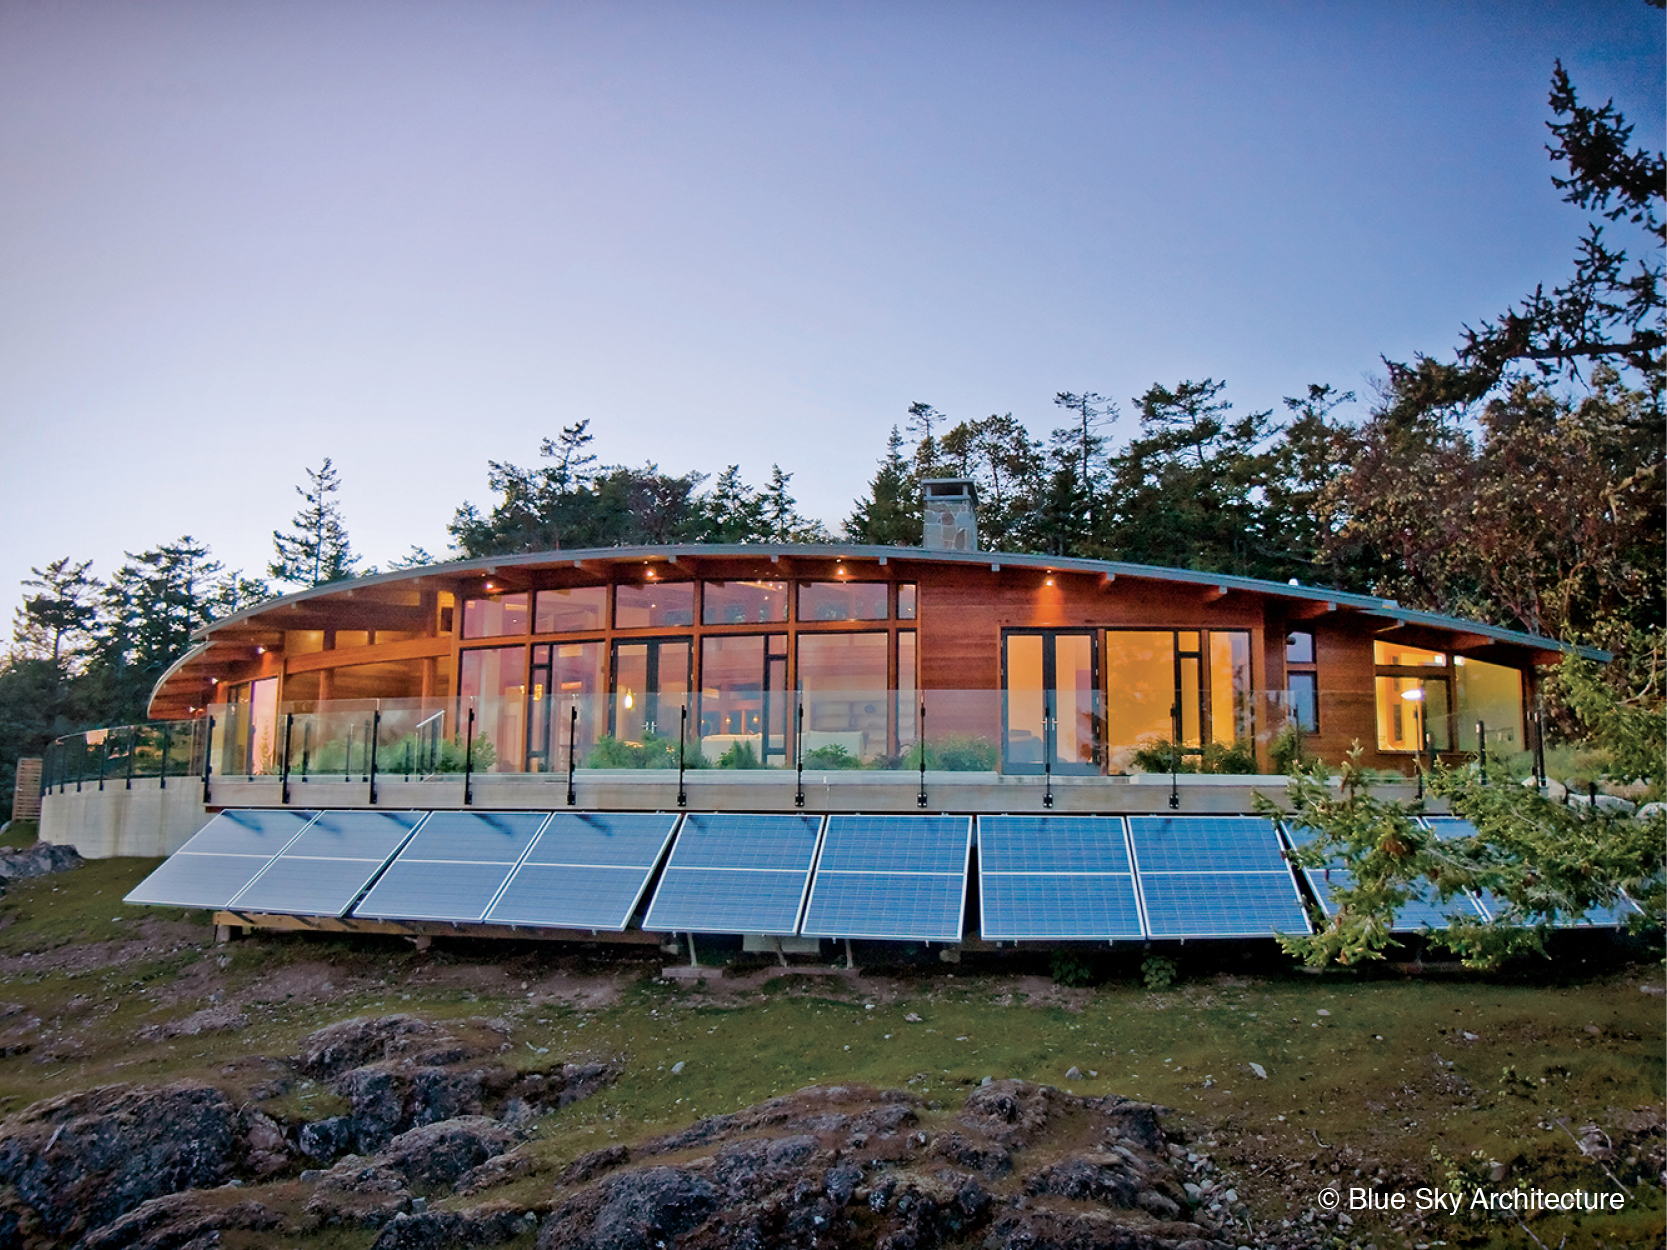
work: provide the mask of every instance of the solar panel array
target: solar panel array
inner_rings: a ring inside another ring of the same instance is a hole
[[[800,933],[806,936],[957,942],[962,937],[973,818],[948,816],[835,815],[829,817]]]
[[[1486,919],[1486,913],[1473,895],[1466,892],[1452,897],[1444,904],[1422,892],[1395,911],[1389,931],[1401,933],[1445,929],[1456,916],[1471,920]],[[1323,867],[1302,869],[1303,874],[1328,919],[1339,911],[1332,891],[1353,888],[1353,875],[1334,861]],[[1312,831],[1297,823],[1286,821],[1281,827],[1292,846],[1306,845],[1313,840]]]
[[[422,811],[257,809],[221,812],[126,897],[133,903],[307,916],[623,931],[638,915],[662,860],[666,864],[640,927],[653,931],[955,942],[963,937],[971,850],[979,848],[980,932],[989,941],[1116,940],[1259,937],[1313,931],[1274,822],[1242,816],[908,815]],[[1466,894],[1446,901],[1417,898],[1396,911],[1394,932],[1446,927],[1456,915],[1492,919],[1504,906],[1488,896]],[[1334,891],[1351,880],[1340,864],[1303,870],[1324,914],[1335,915]],[[1617,925],[1634,907],[1625,900],[1563,925]],[[1425,817],[1425,825],[1444,839],[1474,836],[1474,827],[1457,817]],[[1293,846],[1308,840],[1300,825],[1283,830]]]
[[[1555,921],[1556,927],[1569,928],[1618,927],[1625,923],[1628,916],[1639,910],[1624,895],[1615,905],[1592,908],[1576,918],[1560,912]],[[1479,832],[1470,821],[1454,816],[1429,816],[1421,818],[1423,823],[1443,841],[1477,837]],[[1507,904],[1486,891],[1477,891],[1477,902],[1483,918],[1489,920],[1499,919],[1507,910]]]
[[[796,933],[821,831],[821,818],[812,816],[712,813],[687,815],[644,924],[647,929],[664,932],[747,933],[788,936]]]
[[[1269,937],[1277,933],[1312,932],[1295,880],[1284,859],[1277,831],[1271,822],[1257,817],[1213,816],[1136,816],[1128,819],[1137,882],[1149,937],[1163,938]]]
[[[1123,820],[1117,816],[983,816],[978,819],[980,929],[985,940],[1137,939],[1145,936]]]

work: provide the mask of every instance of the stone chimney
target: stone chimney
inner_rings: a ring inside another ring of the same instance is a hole
[[[977,493],[975,483],[967,478],[923,479],[923,547],[929,550],[974,551],[978,549],[976,518]]]

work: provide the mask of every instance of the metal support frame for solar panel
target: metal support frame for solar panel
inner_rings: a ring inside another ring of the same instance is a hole
[[[1313,932],[1295,877],[1283,855],[1279,835],[1272,822],[1259,817],[1231,816],[1132,816],[1128,818],[1131,851],[1147,932],[1154,939],[1199,939],[1273,937],[1282,932]],[[1180,917],[1198,918],[1213,912],[1223,918],[1218,923],[1176,923]]]
[[[969,815],[829,815],[799,932],[804,936],[880,940],[911,940],[956,943],[962,940],[974,823]]]
[[[284,809],[244,809],[222,811],[125,896],[125,903],[219,909],[225,906],[286,848],[295,842],[320,813],[312,810]]]
[[[355,918],[463,923],[476,923],[483,920],[551,818],[548,812],[435,811],[423,823],[353,909]]]
[[[554,811],[491,903],[485,917],[487,923],[543,929],[577,929],[623,932],[639,907],[651,879],[679,825],[681,814],[661,812],[586,812]]]
[[[755,934],[776,937],[795,935],[823,834],[824,817],[796,814],[692,813],[686,816],[643,923],[644,930],[671,933]]]
[[[1118,816],[1002,815],[977,817],[976,838],[979,854],[980,930],[987,941],[1070,940],[1131,940],[1146,937],[1124,820]]]
[[[429,815],[427,811],[361,810],[323,811],[307,828],[226,904],[225,911],[242,914],[281,914],[340,918],[345,916]]]
[[[1558,919],[1554,928],[1618,928],[1624,925],[1629,914],[1638,910],[1634,902],[1622,894],[1618,906],[1591,909],[1575,919]],[[1477,836],[1478,832],[1473,824],[1462,817],[1437,815],[1421,817],[1422,823],[1442,840],[1453,840]],[[1476,900],[1484,919],[1492,921],[1501,917],[1507,909],[1489,891],[1477,891]]]
[[[1457,917],[1470,920],[1488,920],[1487,912],[1473,894],[1465,890],[1453,897],[1444,907],[1420,893],[1396,910],[1391,920],[1390,933],[1413,933],[1447,928],[1455,917],[1454,907],[1458,908]],[[1334,883],[1340,888],[1350,888],[1354,877],[1338,863],[1332,863],[1322,867],[1301,869],[1323,912],[1328,919],[1338,913],[1330,891]],[[1280,832],[1293,848],[1307,843],[1311,838],[1303,836],[1305,827],[1283,820]]]

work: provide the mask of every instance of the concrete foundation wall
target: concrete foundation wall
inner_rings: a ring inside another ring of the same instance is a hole
[[[73,787],[43,796],[40,833],[42,841],[72,845],[86,858],[165,856],[177,849],[208,821],[213,814],[201,804],[201,783],[189,778],[171,778],[165,790],[154,779],[135,779],[131,791],[118,782],[101,791],[95,785],[85,785],[78,794]]]

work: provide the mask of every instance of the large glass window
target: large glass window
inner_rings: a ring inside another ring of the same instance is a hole
[[[528,771],[565,771],[570,757],[578,765],[585,760],[606,723],[606,690],[605,647],[601,641],[564,644],[542,644],[533,646],[529,706]]]
[[[868,759],[887,752],[888,744],[887,705],[889,701],[888,640],[886,633],[817,633],[799,635],[797,675],[805,710],[802,749],[808,761],[825,766],[851,760]]]
[[[1113,630],[1106,634],[1104,662],[1107,694],[1105,717],[1108,767],[1116,773],[1129,771],[1134,753],[1142,747],[1170,741],[1173,735],[1173,710],[1176,700],[1176,666],[1175,637],[1172,631],[1135,631]]]
[[[1041,772],[1045,768],[1063,772],[1097,771],[1098,702],[1094,668],[1094,636],[1084,631],[1009,632],[1005,637],[1006,718],[1004,760],[1008,772]]]
[[[1379,751],[1390,752],[1446,751],[1451,749],[1451,697],[1446,654],[1381,639],[1374,643],[1376,706]]]
[[[899,583],[898,588],[898,602],[897,617],[902,620],[912,620],[917,618],[917,583]]]
[[[783,688],[786,635],[712,636],[702,640],[700,724],[701,751],[711,762],[747,767],[762,765],[781,750],[787,699]]]
[[[615,625],[619,628],[642,628],[692,625],[694,620],[694,584],[690,582],[662,582],[651,580],[641,585],[619,584],[615,589]]]
[[[798,618],[800,622],[837,621],[878,621],[888,619],[888,583],[860,582],[807,582],[799,584],[798,601]]]
[[[606,626],[607,587],[601,586],[542,590],[536,593],[533,632],[539,634],[599,631]]]
[[[702,622],[708,625],[785,622],[788,618],[789,598],[789,582],[742,581],[738,582],[707,582],[703,584]]]
[[[1318,732],[1318,684],[1315,639],[1311,631],[1294,631],[1286,636],[1286,663],[1287,715],[1288,721],[1304,733]]]
[[[1522,676],[1518,670],[1455,655],[1452,670],[1457,720],[1457,741],[1460,750],[1473,751],[1478,749],[1477,722],[1483,724],[1489,752],[1514,753],[1524,751]]]
[[[466,599],[464,607],[463,638],[471,639],[526,634],[528,625],[528,595],[523,593],[484,598]]]
[[[460,702],[458,727],[463,731],[471,708],[474,712],[474,769],[484,772],[520,772],[527,697],[527,653],[524,646],[468,649],[461,653],[459,686]]]
[[[1221,744],[1250,743],[1254,736],[1249,632],[1212,630],[1209,634],[1210,674],[1210,720],[1212,741]]]

